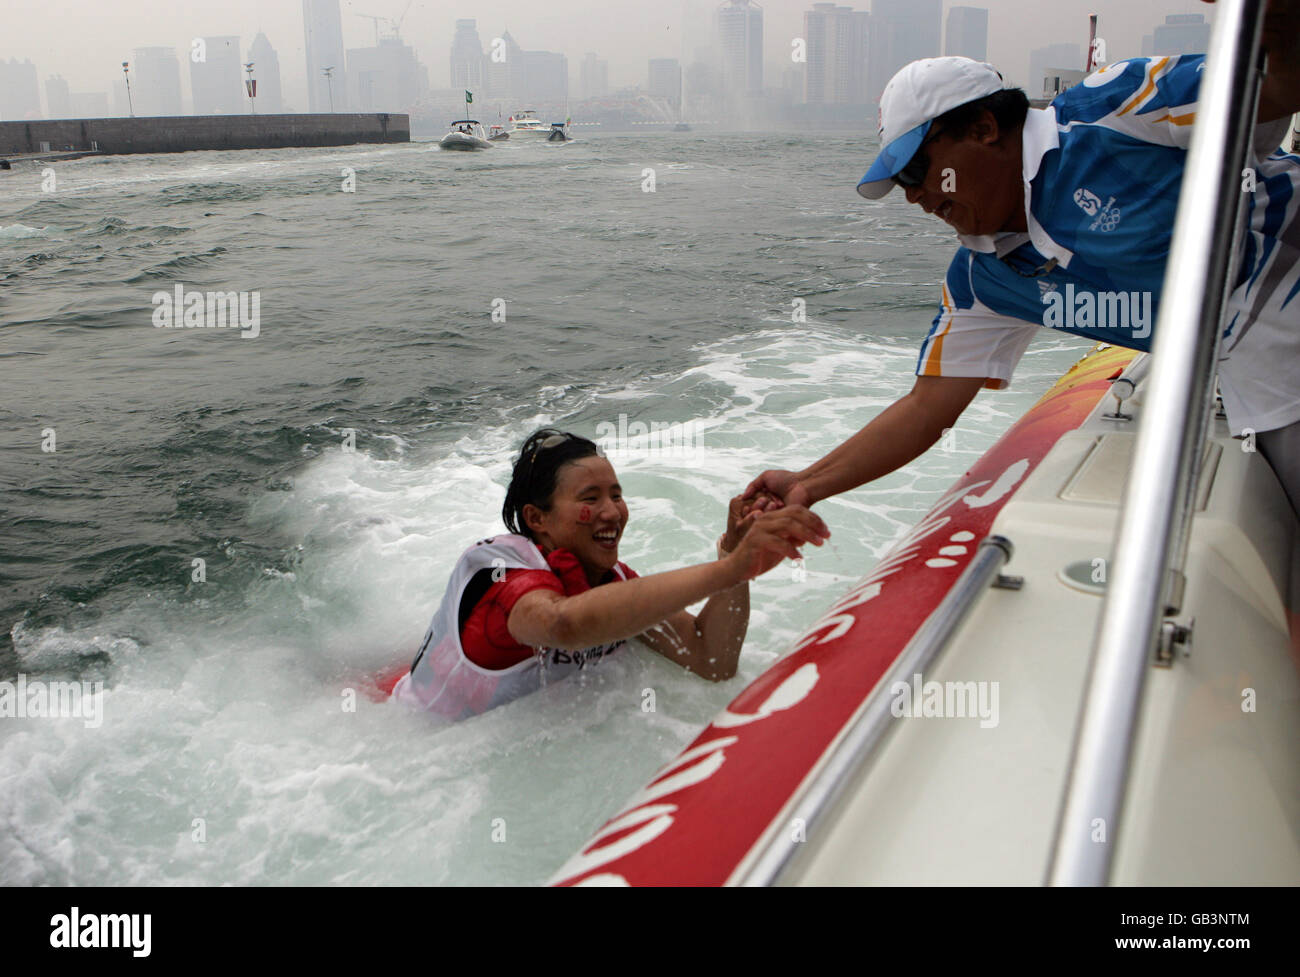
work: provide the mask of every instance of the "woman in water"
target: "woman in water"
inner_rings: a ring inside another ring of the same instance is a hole
[[[514,699],[615,652],[634,636],[678,665],[713,682],[734,676],[749,617],[748,581],[788,558],[797,559],[803,543],[821,544],[830,535],[821,519],[801,505],[743,516],[740,498],[731,501],[726,530],[717,542],[718,560],[640,578],[617,558],[629,511],[613,468],[591,440],[545,428],[528,437],[514,466],[502,514],[509,533],[480,541],[460,556],[411,669],[393,688],[393,699],[455,720],[477,714]],[[688,604],[709,598],[698,616],[685,611]]]

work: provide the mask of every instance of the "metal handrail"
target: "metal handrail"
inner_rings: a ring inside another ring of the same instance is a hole
[[[1150,355],[1139,353],[1121,375],[1111,383],[1110,394],[1116,401],[1116,407],[1113,413],[1102,414],[1103,418],[1127,422],[1133,420],[1133,415],[1124,413],[1124,403],[1135,394],[1139,386],[1144,382],[1150,366]]]
[[[1112,382],[1111,394],[1121,401],[1128,399],[1145,380],[1149,372],[1151,361],[1151,356],[1144,354],[1138,354],[1132,362],[1116,380]],[[1128,386],[1128,391],[1122,395],[1116,391],[1120,385]]]
[[[910,682],[913,676],[931,666],[965,619],[978,597],[991,585],[1013,553],[1012,543],[1004,537],[995,535],[984,538],[964,572],[905,647],[848,724],[842,736],[830,748],[822,765],[800,788],[785,809],[791,813],[772,825],[734,881],[743,886],[772,886],[787,877],[798,853],[809,846],[794,840],[794,833],[788,829],[790,818],[802,818],[805,837],[810,838],[842,796],[855,773],[877,752],[896,720],[890,709],[895,682]]]
[[[1095,885],[1107,883],[1115,849],[1144,682],[1174,580],[1181,578],[1181,563],[1211,404],[1223,317],[1232,276],[1242,192],[1241,176],[1257,111],[1259,47],[1265,0],[1220,0],[1217,8],[1165,276],[1144,407],[1116,538],[1116,546],[1077,731],[1047,879],[1050,884]]]

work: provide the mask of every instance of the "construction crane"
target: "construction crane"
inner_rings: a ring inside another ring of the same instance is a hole
[[[409,0],[401,15],[396,21],[392,21],[393,27],[393,34],[394,38],[400,40],[400,27],[411,7],[413,0]]]
[[[400,41],[400,28],[414,0],[408,0],[407,4],[400,17],[395,20],[392,17],[361,14],[357,13],[356,16],[372,20],[375,34],[375,46],[378,47],[380,39],[379,22],[384,20],[391,26],[391,39]]]
[[[379,37],[379,22],[382,20],[387,20],[390,18],[371,15],[359,14],[354,14],[364,19],[372,19],[375,36],[375,46],[378,47]]]

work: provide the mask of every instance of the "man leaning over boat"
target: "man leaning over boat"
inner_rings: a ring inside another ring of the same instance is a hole
[[[881,152],[856,189],[867,199],[880,199],[899,184],[909,201],[949,223],[961,241],[941,288],[941,306],[921,347],[914,387],[849,439],[803,471],[766,470],[745,489],[756,509],[812,504],[886,475],[926,452],[956,421],[981,388],[1004,388],[1038,328],[1049,326],[1129,348],[1150,349],[1205,58],[1197,56],[1130,59],[1106,66],[1063,93],[1044,109],[1032,109],[1021,89],[1006,89],[993,66],[951,56],[912,62],[895,75],[881,96]],[[1271,0],[1262,39],[1269,67],[1262,86],[1249,168],[1244,176],[1240,272],[1228,303],[1219,365],[1220,386],[1230,428],[1240,436],[1252,434],[1300,514],[1300,159],[1278,148],[1300,103],[1300,0]]]

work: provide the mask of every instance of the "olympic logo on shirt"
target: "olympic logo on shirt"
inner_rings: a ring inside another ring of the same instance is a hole
[[[1073,195],[1074,202],[1090,217],[1096,218],[1090,226],[1090,230],[1108,232],[1114,230],[1120,221],[1122,215],[1120,209],[1114,206],[1116,198],[1110,197],[1107,202],[1103,205],[1099,196],[1084,188],[1077,188]]]
[[[1093,230],[1099,229],[1104,232],[1112,231],[1118,224],[1121,218],[1121,212],[1119,208],[1114,207],[1109,202],[1095,222],[1089,227]],[[1111,198],[1112,204],[1114,198]]]

